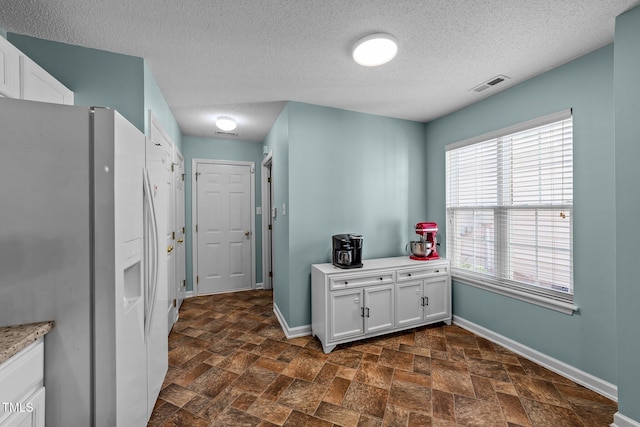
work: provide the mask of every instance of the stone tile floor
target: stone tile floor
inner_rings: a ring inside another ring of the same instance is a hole
[[[148,426],[290,426],[294,427],[367,426],[430,426],[434,427],[477,426],[586,427],[609,426],[617,409],[616,403],[503,348],[454,325],[440,324],[338,346],[331,354],[323,354],[319,340],[310,336],[287,340],[273,312],[271,291],[247,291],[194,298],[183,301],[179,319],[169,337],[169,370]]]

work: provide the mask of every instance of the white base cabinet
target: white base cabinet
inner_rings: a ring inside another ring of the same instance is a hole
[[[312,334],[320,339],[325,353],[329,353],[339,344],[437,322],[451,323],[451,280],[448,260],[415,261],[407,257],[388,258],[365,260],[362,268],[346,270],[337,268],[331,264],[312,264]]]

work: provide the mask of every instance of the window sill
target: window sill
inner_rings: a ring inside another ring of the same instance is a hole
[[[452,279],[460,283],[482,289],[522,301],[540,306],[552,310],[568,315],[573,315],[573,313],[579,311],[578,307],[573,304],[545,297],[524,292],[510,288],[501,286],[469,276],[456,274],[454,272]]]

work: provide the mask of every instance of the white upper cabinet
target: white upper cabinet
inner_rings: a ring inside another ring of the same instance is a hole
[[[45,70],[5,39],[0,36],[0,96],[11,98],[52,103],[74,105],[74,94]]]
[[[74,93],[48,73],[31,59],[23,55],[20,58],[21,84],[21,98],[27,100],[62,104],[73,105],[74,101]]]
[[[21,52],[5,39],[0,36],[0,95],[4,97],[15,98],[20,98],[20,69],[19,60]]]

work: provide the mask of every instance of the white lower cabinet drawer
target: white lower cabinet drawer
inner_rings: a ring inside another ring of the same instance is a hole
[[[374,285],[394,283],[394,272],[390,271],[385,272],[379,272],[375,274],[365,275],[355,275],[353,274],[335,277],[330,279],[330,289],[333,290]]]
[[[399,270],[397,273],[397,278],[398,282],[409,280],[413,280],[420,279],[437,275],[448,275],[448,270],[446,266],[436,266],[426,268],[406,270]]]

